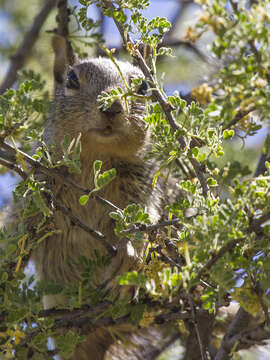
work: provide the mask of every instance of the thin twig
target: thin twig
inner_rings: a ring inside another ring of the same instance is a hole
[[[179,223],[179,219],[177,218],[178,219],[167,220],[161,221],[155,224],[147,225],[143,224],[139,225],[133,225],[129,228],[125,230],[122,231],[121,234],[129,234],[142,231],[145,232],[149,232],[154,231],[160,228],[172,225],[176,225],[177,224],[181,227],[184,225],[180,224]]]
[[[207,195],[209,191],[209,187],[204,176],[204,174],[202,170],[201,165],[195,158],[189,157],[189,159],[198,178],[202,187],[202,192],[204,197],[207,197]]]
[[[179,268],[177,269],[182,270],[182,266],[178,263],[173,260],[172,258],[167,255],[163,253],[161,244],[159,246],[152,248],[149,249],[148,256],[149,260],[151,258],[151,254],[154,252],[158,253],[160,256],[160,260],[173,266]]]
[[[115,211],[120,211],[121,213],[121,209],[106,199],[105,199],[102,197],[96,194],[93,194],[94,198],[96,199],[102,204]],[[86,190],[85,188],[84,193],[89,194],[90,192],[87,188]],[[86,192],[87,191],[89,192]]]
[[[168,263],[173,266],[176,267],[181,271],[182,271],[182,266],[174,261],[172,258],[165,254],[163,252],[161,249],[157,250],[157,251],[161,256],[161,260],[165,262],[166,263]]]
[[[38,318],[59,317],[63,318],[64,317],[80,317],[93,316],[99,313],[105,311],[111,304],[112,306],[112,302],[108,301],[104,301],[95,306],[83,305],[80,308],[76,309],[76,308],[71,310],[69,309],[64,309],[52,308],[44,310],[42,310],[37,314]]]
[[[1,85],[0,90],[0,94],[4,93],[7,89],[13,85],[17,78],[18,70],[20,70],[24,65],[31,52],[32,49],[39,36],[40,30],[47,18],[51,11],[56,5],[56,0],[47,0],[39,13],[35,18],[33,23],[28,32],[25,34],[24,39],[22,44],[15,54],[11,58],[11,62],[7,73]]]
[[[117,252],[116,248],[112,245],[109,242],[104,235],[100,232],[91,228],[86,224],[80,220],[77,216],[73,214],[71,210],[70,210],[59,202],[59,201],[55,200],[55,204],[56,208],[62,212],[70,218],[74,224],[75,224],[81,228],[86,232],[100,241],[100,242],[106,249],[111,256],[115,256]]]

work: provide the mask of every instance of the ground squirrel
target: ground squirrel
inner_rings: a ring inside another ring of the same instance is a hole
[[[158,187],[152,188],[151,184],[155,172],[153,162],[147,161],[145,157],[149,143],[149,136],[144,120],[144,105],[138,101],[133,101],[130,105],[128,114],[121,101],[117,101],[105,112],[98,107],[97,96],[103,91],[108,92],[113,88],[125,86],[118,69],[110,59],[104,58],[97,58],[79,62],[65,72],[62,80],[56,77],[56,88],[49,121],[44,133],[44,137],[46,144],[54,143],[60,154],[60,144],[65,134],[69,134],[73,139],[81,133],[82,150],[81,155],[81,173],[69,175],[73,180],[85,187],[93,188],[93,161],[98,159],[103,161],[103,171],[114,167],[117,172],[116,178],[100,192],[102,196],[120,208],[124,208],[131,203],[138,203],[145,207],[150,215],[152,221],[156,222],[160,218],[161,194]],[[104,250],[100,242],[79,227],[73,224],[69,217],[57,210],[54,219],[55,227],[61,230],[61,234],[49,238],[36,249],[33,257],[39,278],[68,285],[77,282],[80,278],[80,268],[78,261],[81,255],[92,258],[94,249]],[[80,205],[79,200],[80,193],[74,189],[66,189],[63,185],[54,183],[52,190],[57,189],[57,197],[62,204],[71,209],[74,214],[91,227],[102,232],[112,244],[117,244],[119,240],[114,233],[114,226],[113,221],[108,215],[109,210],[94,199],[90,199],[86,206]],[[145,242],[135,248],[131,242],[124,246],[110,262],[103,272],[95,277],[96,285],[106,282],[115,287],[116,274],[122,274],[135,268],[140,263],[146,246]],[[89,336],[86,342],[79,346],[72,360],[92,359],[94,360],[111,358],[106,352],[113,341],[108,332],[100,330]],[[132,78],[143,78],[140,70],[129,63],[118,61],[117,63],[125,79],[129,84]],[[55,306],[57,302],[63,300],[59,297],[49,296],[44,301],[46,309]],[[140,91],[146,86],[142,83]],[[120,359],[120,355],[116,355],[115,359]],[[128,359],[135,358],[128,355]]]

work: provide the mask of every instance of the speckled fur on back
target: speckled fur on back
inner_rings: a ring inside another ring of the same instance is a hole
[[[51,112],[50,118],[44,134],[45,143],[56,143],[58,157],[62,157],[60,144],[66,134],[70,134],[72,138],[76,137],[81,133],[82,150],[81,155],[81,173],[76,175],[69,174],[73,181],[90,189],[94,187],[92,166],[95,159],[103,160],[102,171],[115,167],[117,172],[117,177],[106,187],[99,194],[120,208],[124,208],[131,203],[140,203],[149,213],[153,222],[158,221],[161,207],[161,194],[158,186],[153,190],[151,184],[156,170],[153,163],[144,159],[149,145],[149,135],[143,120],[144,110],[142,103],[136,102],[130,105],[129,114],[121,103],[117,104],[116,108],[105,112],[99,109],[97,103],[97,96],[103,91],[107,91],[116,87],[124,87],[123,81],[118,70],[111,60],[103,58],[85,60],[77,64],[72,69],[80,85],[75,88],[67,88],[67,80],[57,86]],[[33,257],[39,278],[69,285],[80,280],[80,267],[77,262],[80,256],[92,257],[94,249],[105,250],[99,241],[71,222],[70,218],[57,210],[54,219],[55,226],[61,233],[42,242],[36,250]],[[89,226],[103,233],[110,242],[116,246],[119,242],[119,238],[115,237],[113,220],[108,216],[109,209],[92,198],[85,207],[79,204],[80,193],[76,190],[57,182],[50,186],[58,200]],[[135,248],[131,242],[123,246],[104,271],[94,277],[95,285],[101,284],[107,281],[110,289],[116,287],[116,275],[139,267],[146,247],[146,240]],[[110,354],[106,353],[113,341],[108,332],[103,328],[94,333],[90,334],[86,342],[79,346],[71,360],[84,360],[91,359],[95,360],[110,359]],[[127,82],[133,77],[144,77],[139,69],[128,63],[117,61]],[[45,309],[55,306],[58,301],[66,301],[59,297],[49,296],[44,299]],[[120,354],[111,358],[125,359],[138,358]],[[123,326],[121,330],[124,334],[130,332],[130,327]],[[150,342],[145,340],[146,347]]]

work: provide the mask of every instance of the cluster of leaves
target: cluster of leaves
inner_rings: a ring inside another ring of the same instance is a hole
[[[143,208],[138,204],[130,204],[122,211],[119,210],[115,212],[112,212],[108,215],[116,221],[115,232],[120,238],[123,234],[122,233],[123,230],[128,230],[131,226],[133,224],[149,224],[151,223],[150,219],[149,214],[145,212]],[[143,232],[139,233],[137,233],[137,238],[141,238],[143,234]],[[127,233],[126,234],[127,237],[134,237],[134,234],[133,236]]]
[[[30,150],[30,142],[34,140],[39,140],[43,129],[44,121],[48,116],[49,104],[49,95],[45,88],[45,81],[41,79],[40,75],[36,74],[32,71],[22,71],[19,80],[19,85],[17,90],[10,89],[0,96],[0,130],[4,136],[8,135],[14,137],[14,139],[19,138],[21,143],[25,148],[26,150]]]
[[[214,90],[221,95],[215,101],[216,106],[220,113],[220,117],[224,124],[228,124],[232,120],[239,110],[246,112],[256,109],[263,118],[268,116],[269,112],[269,105],[267,99],[269,96],[269,50],[269,1],[262,1],[254,3],[249,9],[244,1],[235,2],[232,0],[228,3],[225,1],[200,1],[204,10],[193,32],[196,39],[201,37],[203,33],[210,31],[215,34],[215,38],[212,44],[212,53],[225,64],[219,75],[220,80],[214,86]],[[239,127],[247,134],[251,134],[259,128],[259,125],[254,123],[243,117],[239,123]],[[188,32],[186,37],[190,38]]]
[[[84,58],[88,57],[88,52],[82,51],[81,46],[82,45],[86,47],[91,47],[99,45],[103,42],[102,34],[98,32],[101,22],[101,20],[95,21],[87,16],[88,7],[91,5],[91,1],[80,0],[80,4],[84,6],[79,8],[75,5],[72,9],[71,13],[75,18],[78,26],[77,30],[81,30],[79,35],[74,34],[74,35],[70,37],[71,42],[73,47],[76,52],[80,57],[80,58]]]
[[[95,188],[91,190],[89,194],[87,195],[82,195],[80,198],[80,204],[82,205],[86,205],[88,201],[90,196],[104,187],[108,185],[111,181],[115,179],[116,175],[116,169],[114,168],[108,170],[102,173],[101,174],[102,161],[98,160],[96,160],[93,165],[94,178],[94,182]]]

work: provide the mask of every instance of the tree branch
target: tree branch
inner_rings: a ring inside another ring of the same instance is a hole
[[[197,278],[200,279],[204,273],[208,272],[215,263],[226,253],[232,249],[239,243],[244,240],[244,238],[240,238],[238,239],[234,239],[228,242],[223,246],[220,249],[217,253],[213,254],[210,260],[198,271]]]
[[[251,274],[252,284],[253,284],[253,288],[259,300],[261,307],[263,310],[265,318],[266,323],[269,328],[270,322],[270,320],[268,307],[264,299],[263,294],[264,296],[264,291],[260,284],[259,280],[256,280],[255,276],[257,276]]]
[[[33,23],[28,32],[26,33],[22,44],[15,54],[11,58],[11,62],[7,73],[1,85],[0,90],[0,94],[4,93],[7,89],[13,85],[17,78],[17,73],[24,65],[31,52],[32,49],[39,36],[40,31],[49,14],[56,4],[56,0],[47,0],[39,13],[35,18]]]
[[[240,308],[227,333],[223,340],[220,348],[216,355],[215,360],[227,360],[231,359],[230,353],[234,347],[236,352],[242,349],[247,349],[255,345],[265,345],[264,340],[270,340],[270,332],[265,329],[265,324],[263,323],[255,328],[250,330],[246,330],[250,321],[253,317],[247,313],[241,308]]]
[[[164,253],[162,250],[162,246],[158,245],[160,246],[158,246],[154,248],[150,248],[149,251],[147,259],[149,259],[151,258],[151,254],[154,252],[158,253],[160,256],[160,260],[173,266],[178,268],[181,272],[182,268],[182,266],[178,263],[173,260],[172,258],[165,254]]]
[[[235,116],[231,121],[231,122],[223,127],[223,130],[229,129],[233,126],[235,125],[242,119],[250,113],[256,110],[256,107],[251,107],[250,109],[246,110],[239,110]]]
[[[258,163],[255,173],[255,177],[259,176],[259,175],[264,173],[266,171],[265,162],[268,161],[269,161],[269,157],[267,157],[267,155],[262,152],[261,156]]]
[[[101,317],[97,314],[103,314],[105,310],[114,304],[112,304],[105,302],[93,307],[86,306],[82,309],[68,310],[55,309],[43,310],[37,315],[40,317],[49,317],[62,316],[60,318],[55,319],[50,331],[54,331],[60,329],[75,329],[79,335],[88,335],[98,329],[98,328],[111,326],[125,324],[130,320],[130,313],[116,319],[109,317]],[[185,320],[191,317],[190,313],[186,311],[179,312],[169,311],[169,312],[156,316],[150,325],[158,324],[159,325],[178,320]],[[39,327],[27,335],[21,342],[20,346],[27,346],[35,336],[39,335],[43,331]],[[199,312],[207,312],[204,310],[199,310]],[[90,317],[94,316],[94,320]],[[137,303],[133,306],[136,307]]]
[[[15,172],[24,180],[26,180],[28,176],[24,171],[19,168],[16,164],[12,163],[9,162],[3,159],[1,159],[1,154],[0,157],[0,164],[5,167]]]
[[[183,360],[204,360],[209,359],[208,354],[207,356],[209,345],[210,339],[214,323],[214,314],[209,314],[208,310],[198,310],[194,308],[193,301],[189,300],[191,308],[189,312],[193,313],[192,317],[192,321],[188,320],[185,322],[189,330],[189,335],[185,344],[186,352]],[[189,299],[191,299],[191,295],[189,293]]]

